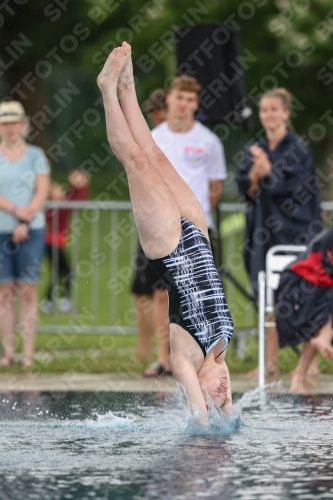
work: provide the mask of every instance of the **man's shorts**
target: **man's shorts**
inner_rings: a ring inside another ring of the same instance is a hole
[[[5,284],[14,281],[19,283],[36,284],[39,280],[41,264],[44,255],[45,245],[45,240],[44,229],[30,229],[28,239],[22,243],[16,244],[12,241],[11,234],[5,233],[0,233],[0,284]]]
[[[132,293],[136,295],[153,295],[154,291],[159,289],[163,290],[166,288],[164,282],[155,272],[150,266],[140,244],[139,244],[137,252],[135,256],[134,263],[134,276],[131,289]]]
[[[159,289],[163,290],[166,289],[164,281],[160,278],[150,266],[140,244],[139,243],[134,262],[134,276],[131,288],[131,292],[136,295],[153,295],[154,291]],[[216,246],[216,233],[209,228],[208,231],[213,253],[214,261],[217,253]]]

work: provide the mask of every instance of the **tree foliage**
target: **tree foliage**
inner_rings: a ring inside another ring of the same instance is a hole
[[[81,0],[51,0],[49,4],[41,0],[12,0],[3,5],[0,14],[1,45],[0,50],[0,71],[2,75],[2,95],[21,100],[32,117],[40,117],[46,105],[52,106],[68,97],[67,107],[42,128],[34,141],[45,145],[57,142],[62,137],[62,146],[67,155],[59,158],[57,165],[64,166],[72,155],[71,163],[79,164],[91,156],[92,151],[101,149],[101,142],[105,140],[105,130],[102,118],[94,125],[88,125],[77,136],[68,128],[76,121],[84,123],[84,112],[88,109],[102,111],[95,79],[109,52],[125,39],[132,44],[134,65],[139,99],[141,103],[157,85],[166,87],[175,70],[175,54],[172,38],[174,26],[210,23],[229,23],[239,32],[242,48],[253,54],[255,62],[249,63],[246,72],[246,88],[254,109],[254,134],[259,127],[255,105],[260,93],[274,85],[285,86],[296,96],[293,122],[295,129],[308,137],[318,157],[329,145],[328,133],[318,141],[310,127],[326,112],[332,92],[333,68],[331,49],[333,19],[329,0],[305,1],[285,0],[273,2],[262,0],[223,2],[219,0]],[[248,139],[240,129],[236,134],[243,138],[238,145]],[[79,91],[65,94],[70,87],[69,82]]]

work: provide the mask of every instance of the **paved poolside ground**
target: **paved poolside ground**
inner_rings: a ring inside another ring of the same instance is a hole
[[[28,374],[12,374],[0,375],[0,391],[103,391],[146,392],[173,391],[177,385],[172,377],[163,377],[156,379],[145,379],[140,374],[130,373],[88,374],[75,373],[53,374],[40,374],[30,373]],[[231,377],[232,389],[236,392],[243,392],[257,388],[256,382],[247,378],[246,374],[233,374]],[[333,375],[321,375],[317,385],[310,392],[317,394],[333,394]],[[276,389],[288,392],[289,384],[289,379],[284,376],[281,386]]]

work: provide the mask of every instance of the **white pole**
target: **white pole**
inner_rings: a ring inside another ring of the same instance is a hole
[[[259,342],[259,364],[258,362],[259,370],[259,388],[263,389],[265,385],[265,284],[266,276],[265,271],[260,271],[258,276],[259,294]]]

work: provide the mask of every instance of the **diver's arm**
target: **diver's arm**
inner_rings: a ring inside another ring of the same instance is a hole
[[[224,412],[228,415],[232,408],[232,394],[231,387],[230,376],[227,364],[226,365],[225,361],[223,362],[226,369],[227,377],[228,381],[227,398],[224,403],[222,408]]]
[[[205,400],[200,386],[196,369],[192,362],[180,353],[172,356],[171,359],[172,372],[178,382],[183,386],[190,405],[191,411],[195,419],[199,423],[203,423],[208,422],[208,413]]]

